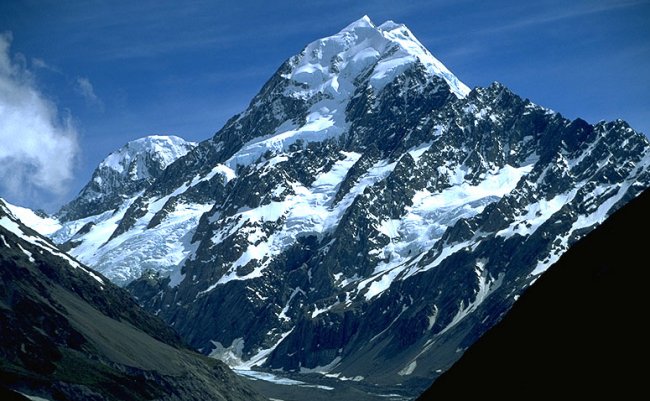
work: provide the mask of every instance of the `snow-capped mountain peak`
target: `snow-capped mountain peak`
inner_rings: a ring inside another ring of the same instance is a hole
[[[131,141],[116,151],[108,155],[98,166],[93,173],[91,180],[81,191],[78,197],[62,208],[57,217],[64,221],[74,220],[99,214],[119,207],[124,200],[147,188],[172,162],[185,155],[198,144],[190,142],[176,136],[167,136],[153,135]]]
[[[376,27],[369,17],[368,15],[364,15],[364,16],[357,20],[351,23],[347,26],[341,30],[341,32],[348,31],[352,31],[358,28],[370,28],[375,29]]]
[[[464,97],[470,92],[470,88],[463,83],[452,73],[437,59],[430,53],[404,24],[398,24],[390,20],[381,25],[377,28],[384,33],[384,36],[395,42],[399,43],[402,48],[414,55],[426,66],[429,71],[435,75],[440,76],[448,83],[453,93],[459,97]]]
[[[347,377],[363,376],[366,384],[421,381],[460,356],[460,351],[500,317],[521,291],[585,233],[650,184],[650,142],[621,123],[591,125],[581,120],[569,121],[522,98],[498,84],[471,92],[431,55],[405,26],[389,21],[377,26],[365,16],[334,35],[311,42],[297,55],[284,62],[240,115],[234,116],[213,137],[165,168],[152,183],[121,189],[101,204],[92,204],[93,179],[74,212],[79,216],[52,237],[70,249],[71,254],[128,288],[150,309],[178,329],[196,349],[211,355],[271,369],[319,371]],[[99,171],[128,183],[121,174],[130,171],[118,156]]]
[[[354,82],[361,75],[370,73],[369,84],[378,92],[396,77],[417,63],[421,63],[427,70],[429,74],[441,77],[448,83],[452,92],[460,99],[469,93],[469,88],[461,82],[417,40],[411,31],[404,25],[389,20],[377,27],[369,17],[365,16],[352,23],[336,34],[310,43],[294,61],[292,72],[284,76],[306,87],[308,93],[324,92],[336,98],[351,93],[355,87]]]
[[[290,58],[267,83],[253,100],[249,108],[228,124],[212,140],[214,148],[204,153],[215,152],[215,159],[235,175],[239,166],[246,166],[256,162],[263,154],[283,152],[296,143],[306,144],[341,138],[347,134],[350,141],[355,141],[351,132],[350,122],[356,119],[351,115],[361,103],[374,103],[380,97],[400,97],[409,102],[422,95],[420,88],[425,86],[437,96],[428,96],[430,102],[445,102],[448,96],[463,100],[470,90],[452,74],[444,65],[434,58],[405,26],[388,21],[378,27],[365,15],[334,35],[313,41],[298,54]],[[403,80],[414,80],[411,86],[413,93],[407,95],[403,85]],[[238,145],[225,146],[232,138]]]
[[[163,169],[180,157],[184,155],[196,145],[195,143],[186,141],[180,137],[174,136],[153,135],[140,138],[129,142],[118,150],[110,154],[99,164],[98,169],[110,169],[127,176],[131,180],[135,180],[151,178],[150,166],[146,164],[146,159],[149,157],[156,161],[159,167]],[[101,177],[94,177],[94,180],[101,184]]]
[[[380,30],[385,31],[389,31],[400,28],[406,28],[404,24],[397,23],[392,20],[387,20],[378,27]]]

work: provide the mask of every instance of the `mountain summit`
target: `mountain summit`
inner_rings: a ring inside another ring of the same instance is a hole
[[[197,145],[175,136],[149,136],[131,141],[121,148],[107,156],[94,171],[91,180],[74,200],[62,208],[58,215],[62,221],[76,220],[101,213],[108,210],[112,210],[118,206],[126,199],[133,196],[155,180],[167,166]]]
[[[114,210],[68,222],[52,238],[68,245],[73,255],[129,289],[145,307],[167,321],[194,347],[239,369],[258,369],[297,374],[321,374],[323,380],[336,380],[413,397],[453,363],[471,343],[498,321],[525,289],[575,242],[650,185],[650,145],[645,137],[620,120],[592,125],[580,119],[573,120],[521,98],[499,83],[470,91],[421,45],[406,27],[390,22],[375,26],[366,16],[332,36],[315,41],[281,65],[243,112],[232,117],[217,133],[168,165],[153,181],[123,199]],[[87,216],[87,210],[68,206],[67,215]]]
[[[362,73],[369,75],[369,83],[376,91],[380,91],[383,87],[404,71],[417,65],[421,66],[430,74],[443,78],[457,97],[465,97],[470,90],[461,82],[420,43],[406,26],[389,21],[379,26],[375,26],[369,17],[365,16],[351,24],[335,35],[312,42],[298,56],[291,59],[291,72],[285,75],[296,83],[306,85],[305,92],[297,91],[306,94],[311,92],[326,93],[334,98],[349,95],[355,90],[354,82]]]

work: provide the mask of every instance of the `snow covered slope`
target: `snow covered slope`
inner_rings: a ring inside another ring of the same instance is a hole
[[[78,259],[100,271],[116,283],[124,283],[137,277],[149,267],[165,271],[177,266],[184,258],[188,240],[184,238],[198,222],[198,216],[206,209],[194,205],[176,213],[176,221],[162,226],[166,231],[151,235],[141,235],[145,227],[140,227],[140,231],[132,230],[127,235],[112,241],[127,210],[144,190],[163,173],[168,165],[194,148],[196,144],[174,136],[148,136],[130,142],[104,159],[95,170],[91,180],[74,200],[63,207],[57,215],[61,221],[60,226],[56,231],[48,233],[54,240]]]
[[[166,275],[193,251],[190,241],[200,216],[211,208],[215,200],[215,195],[203,196],[211,191],[222,191],[223,185],[237,176],[236,168],[254,163],[267,152],[287,151],[290,147],[337,138],[350,129],[346,114],[361,77],[367,75],[366,84],[377,92],[406,71],[416,70],[418,78],[433,85],[444,85],[445,91],[458,97],[465,96],[469,90],[426,50],[405,26],[389,22],[377,27],[366,16],[332,36],[313,42],[297,56],[290,59],[265,88],[274,94],[265,97],[272,105],[255,100],[247,111],[229,124],[235,131],[227,148],[223,142],[207,141],[186,158],[197,165],[198,173],[178,163],[179,171],[173,168],[163,174],[163,169],[194,146],[176,137],[148,137],[132,142],[110,155],[99,165],[90,182],[77,198],[62,208],[58,215],[66,224],[52,236],[71,253],[120,284],[128,283],[150,268]],[[219,163],[204,163],[203,152],[219,152],[224,154]],[[149,186],[160,173],[164,175],[157,185]]]
[[[38,251],[41,255],[46,254],[50,257],[56,258],[69,267],[80,270],[89,277],[97,281],[101,289],[106,283],[105,279],[96,274],[82,265],[59,249],[47,239],[40,235],[31,228],[27,226],[13,214],[12,209],[17,210],[24,215],[29,216],[30,212],[25,212],[23,208],[11,207],[0,198],[0,227],[7,231],[20,240],[37,247]],[[17,243],[16,245],[28,259],[31,263],[35,262],[34,254]],[[10,247],[4,235],[0,236],[5,247]]]
[[[498,83],[470,91],[430,54],[405,27],[391,22],[376,26],[365,16],[333,36],[315,41],[281,65],[243,112],[230,119],[216,134],[167,166],[157,179],[88,228],[79,231],[99,247],[90,264],[118,282],[128,282],[146,267],[153,269],[127,286],[149,310],[166,319],[193,347],[241,368],[325,374],[340,378],[354,378],[366,386],[402,384],[405,397],[429,384],[438,370],[444,370],[512,305],[517,296],[573,243],[649,185],[650,143],[621,120],[591,125],[580,119],[573,121],[519,97]],[[73,251],[88,254],[82,242]]]
[[[4,199],[0,198],[4,205],[13,216],[21,221],[26,226],[36,231],[41,235],[48,236],[59,230],[61,226],[60,222],[55,218],[47,215],[43,212],[36,212],[31,209],[11,204]]]

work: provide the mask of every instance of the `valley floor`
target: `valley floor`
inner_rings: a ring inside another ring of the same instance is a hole
[[[419,392],[400,386],[389,386],[367,385],[362,382],[346,381],[328,377],[318,374],[291,374],[274,372],[273,374],[254,371],[239,371],[234,371],[259,393],[263,394],[271,400],[284,401],[330,401],[334,400],[343,401],[403,401],[415,399]]]

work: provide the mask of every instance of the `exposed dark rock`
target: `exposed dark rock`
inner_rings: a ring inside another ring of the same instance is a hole
[[[645,291],[650,276],[647,267],[644,235],[639,235],[650,222],[650,192],[646,191],[612,216],[603,224],[574,245],[569,251],[527,290],[502,320],[472,345],[459,361],[440,377],[418,400],[437,400],[449,397],[460,398],[484,397],[494,393],[503,398],[519,397],[523,394],[533,394],[537,397],[551,397],[559,394],[584,397],[600,397],[604,394],[614,394],[618,397],[633,398],[645,391],[643,365],[649,352],[644,329],[638,323],[639,317],[645,314],[649,306]]]

